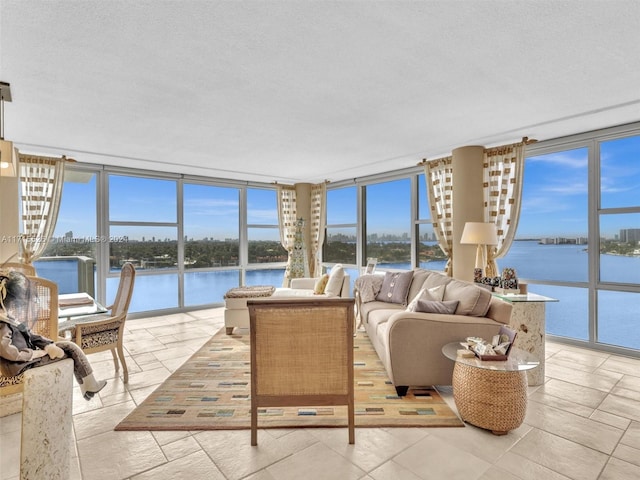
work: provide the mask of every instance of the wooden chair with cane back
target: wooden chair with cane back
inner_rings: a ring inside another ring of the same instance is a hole
[[[337,297],[318,299],[255,299],[247,301],[250,319],[251,365],[251,445],[257,445],[258,410],[262,407],[291,406],[316,406],[347,405],[349,444],[354,444],[354,386],[353,353],[354,299]]]
[[[116,372],[119,368],[118,357],[123,368],[123,382],[128,384],[128,370],[125,359],[123,342],[125,321],[126,321],[135,283],[135,269],[131,263],[127,262],[122,266],[117,293],[113,304],[107,307],[109,313],[92,315],[72,318],[60,325],[59,336],[65,336],[65,332],[69,332],[71,340],[79,346],[85,354],[95,353],[109,350],[112,354]]]

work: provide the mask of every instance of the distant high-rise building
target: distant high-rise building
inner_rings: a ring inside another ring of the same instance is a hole
[[[621,229],[619,236],[621,242],[626,243],[636,243],[640,241],[640,229]]]

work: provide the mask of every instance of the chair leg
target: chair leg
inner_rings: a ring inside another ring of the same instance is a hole
[[[251,446],[257,446],[257,405],[252,404],[251,409]]]
[[[117,372],[119,369],[119,364],[115,348],[113,348],[110,350],[113,358],[115,369]]]
[[[118,343],[117,349],[119,358],[123,368],[123,381],[124,383],[128,383],[128,369],[125,361],[125,357],[122,345]]]

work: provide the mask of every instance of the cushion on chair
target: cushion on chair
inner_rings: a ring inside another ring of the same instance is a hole
[[[327,296],[339,296],[342,290],[345,272],[344,271],[342,264],[336,264],[331,270],[324,292]]]

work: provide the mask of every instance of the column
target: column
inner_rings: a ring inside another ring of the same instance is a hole
[[[27,370],[24,375],[24,384],[20,464],[20,480],[68,480],[70,475],[70,438],[72,427],[73,360],[65,359],[60,361]]]

